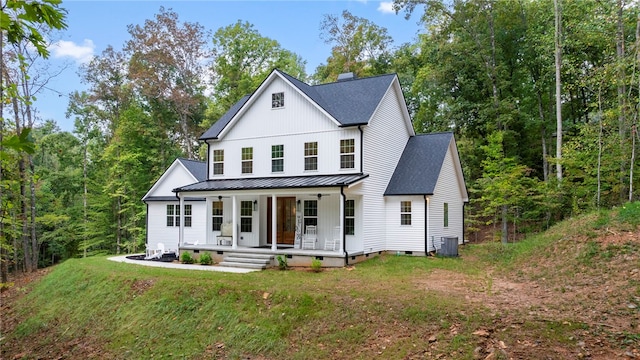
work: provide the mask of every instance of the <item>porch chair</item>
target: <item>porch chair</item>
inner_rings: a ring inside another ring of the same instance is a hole
[[[325,243],[324,250],[330,250],[334,251],[338,250],[339,246],[340,236],[340,226],[335,226],[332,232],[332,236],[333,235],[331,239],[325,239]]]
[[[315,244],[317,240],[317,227],[313,225],[307,225],[306,228],[304,236],[303,236],[301,248],[304,249],[315,249]]]

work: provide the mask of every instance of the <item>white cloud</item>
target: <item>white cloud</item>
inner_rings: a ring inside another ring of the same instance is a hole
[[[377,10],[382,13],[386,13],[395,14],[395,11],[393,7],[393,2],[380,2],[380,4]]]
[[[87,63],[93,58],[95,46],[92,40],[85,38],[81,46],[71,41],[60,40],[54,43],[50,46],[50,50],[54,58],[63,58],[68,57],[73,59],[79,63]]]

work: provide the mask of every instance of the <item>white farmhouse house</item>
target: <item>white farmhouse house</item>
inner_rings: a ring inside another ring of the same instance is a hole
[[[199,139],[207,144],[207,162],[203,163],[180,159],[175,161],[143,198],[148,207],[147,226],[147,248],[155,249],[161,242],[165,247],[195,253],[210,251],[216,261],[232,265],[252,262],[246,258],[265,258],[265,265],[274,264],[274,256],[287,257],[289,265],[308,265],[312,259],[320,259],[324,266],[343,266],[383,252],[424,255],[440,248],[441,239],[456,237],[460,243],[464,242],[463,208],[468,198],[454,136],[450,133],[415,135],[397,75],[385,75],[358,79],[349,74],[342,74],[336,83],[309,85],[275,69],[252,94],[241,99]]]

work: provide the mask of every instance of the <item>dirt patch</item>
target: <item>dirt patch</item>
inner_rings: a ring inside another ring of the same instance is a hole
[[[154,286],[156,280],[152,279],[138,279],[140,280],[136,280],[131,283],[130,287],[135,296],[139,296],[141,295]]]

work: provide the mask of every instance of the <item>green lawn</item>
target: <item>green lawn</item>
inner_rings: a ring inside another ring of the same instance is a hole
[[[20,320],[1,339],[2,358],[50,358],[64,355],[68,358],[88,358],[147,359],[151,358],[310,359],[428,358],[471,359],[494,353],[495,357],[537,358],[539,354],[558,359],[577,356],[583,351],[577,339],[601,336],[613,355],[637,347],[638,337],[629,336],[633,329],[603,330],[581,317],[578,311],[563,311],[565,288],[578,275],[587,276],[590,268],[597,278],[613,264],[626,264],[623,260],[637,261],[640,248],[637,244],[593,249],[589,242],[571,241],[599,230],[601,214],[560,225],[548,232],[508,246],[493,243],[461,246],[459,258],[381,256],[348,268],[327,270],[317,273],[307,270],[273,270],[243,274],[163,269],[113,262],[103,257],[69,260],[57,266],[45,277],[23,289],[25,293],[15,305],[12,314]],[[509,294],[501,294],[495,283],[506,279],[516,285],[521,281],[543,290],[548,297],[533,306],[509,305]],[[622,296],[633,299],[633,291],[640,297],[640,283],[630,280],[622,285],[631,290]],[[629,308],[620,311],[621,320],[638,314]],[[538,309],[545,307],[557,312],[545,318]],[[551,262],[551,267],[535,266],[544,261]],[[626,343],[615,340],[618,334]]]

